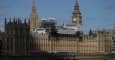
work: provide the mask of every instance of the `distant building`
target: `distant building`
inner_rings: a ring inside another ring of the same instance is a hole
[[[44,28],[46,31],[46,33],[50,33],[53,28],[54,30],[57,29],[56,26],[56,21],[52,18],[46,20],[42,20],[40,24],[41,24],[40,27],[40,28]]]
[[[47,29],[52,29],[52,27],[56,28],[56,22],[52,17],[51,19],[43,20],[41,22],[41,26],[39,27]]]
[[[41,34],[46,34],[46,29],[44,28],[40,28],[38,29],[34,29],[36,30],[31,29],[30,32],[32,35]]]

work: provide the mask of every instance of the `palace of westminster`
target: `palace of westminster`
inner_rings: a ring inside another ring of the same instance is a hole
[[[5,24],[4,31],[2,32],[0,32],[0,48],[2,52],[1,54],[4,55],[18,56],[29,55],[36,54],[42,52],[52,53],[56,53],[63,52],[61,53],[67,52],[79,54],[102,54],[107,55],[105,54],[110,54],[114,53],[115,49],[115,40],[113,40],[113,32],[109,30],[100,30],[94,31],[90,30],[88,35],[86,35],[83,33],[82,26],[82,17],[77,0],[76,1],[74,7],[74,9],[72,15],[71,23],[69,24],[64,24],[61,26],[56,26],[56,23],[54,19],[52,18],[48,19],[50,20],[43,19],[40,23],[40,20],[37,14],[37,8],[36,10],[35,0],[33,0],[32,11],[32,12],[27,23],[26,18],[23,23],[20,18],[16,18],[10,19],[5,18],[4,26]],[[7,21],[8,20],[10,21]]]

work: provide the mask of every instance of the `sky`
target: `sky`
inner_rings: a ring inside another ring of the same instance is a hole
[[[82,14],[83,26],[82,26],[84,30],[88,31],[90,29],[96,30],[97,29],[110,28],[115,26],[115,0],[78,0],[78,3],[80,7],[80,10]],[[37,13],[39,17],[39,19],[44,18],[48,18],[52,17],[55,18],[55,19],[58,24],[58,25],[62,25],[63,23],[67,24],[71,22],[72,18],[73,7],[75,3],[75,0],[34,0],[36,1]],[[6,17],[7,19],[12,18],[15,16],[15,17],[19,17],[23,19],[28,18],[29,18],[29,17],[31,13],[32,4],[32,0],[0,0],[0,29],[3,30],[4,26],[4,18]]]

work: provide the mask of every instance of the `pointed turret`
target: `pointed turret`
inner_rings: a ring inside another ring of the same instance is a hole
[[[76,0],[75,7],[74,5],[74,10],[73,14],[76,14],[81,15],[79,7],[77,0]]]
[[[75,5],[74,7],[79,7],[78,1],[76,0]],[[79,9],[80,8],[78,8],[78,9]]]
[[[9,23],[11,23],[11,17],[9,20]]]
[[[26,23],[26,17],[24,20],[24,23]]]
[[[21,22],[21,18],[19,16],[18,18],[18,24],[22,23]]]
[[[7,18],[5,16],[4,27],[5,25],[4,30],[6,30],[7,20]]]
[[[36,11],[35,0],[33,0],[32,11],[32,15],[36,15]]]
[[[38,21],[39,23],[38,19],[36,7],[35,2],[35,0],[33,0],[32,8],[32,12],[30,18],[30,22],[29,20],[30,25],[29,23],[31,29],[37,29],[38,27]]]
[[[76,25],[82,25],[82,18],[81,13],[79,7],[78,1],[76,0],[76,2],[74,6],[74,9],[72,15],[73,13],[72,19],[72,23]]]
[[[7,23],[7,18],[5,16],[5,27]]]
[[[16,20],[14,15],[13,21],[15,24],[15,20]]]

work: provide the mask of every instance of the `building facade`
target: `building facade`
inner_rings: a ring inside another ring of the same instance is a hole
[[[27,52],[31,49],[27,49],[30,48],[29,45],[30,32],[30,28],[28,23],[27,23],[25,19],[24,23],[22,23],[20,18],[17,18],[13,17],[15,18],[9,20],[9,21],[8,23],[6,17],[5,20],[5,24],[4,33],[3,31],[1,35],[2,47],[2,54],[9,55],[19,55],[29,53]]]
[[[63,29],[69,29],[73,31],[75,31],[75,33],[69,34],[65,34],[56,32],[55,29],[51,29],[51,32],[43,34],[31,34],[30,30],[32,29],[35,30],[39,29],[38,27],[39,25],[38,20],[38,16],[36,14],[35,1],[33,0],[32,14],[30,18],[29,23],[26,23],[26,19],[24,23],[22,23],[20,19],[14,18],[12,23],[11,18],[9,22],[6,21],[8,19],[5,19],[5,24],[4,32],[2,32],[1,39],[3,46],[2,50],[4,55],[30,55],[34,53],[45,52],[50,53],[67,52],[72,52],[78,54],[111,54],[112,52],[112,33],[109,31],[104,30],[100,31],[98,31],[92,32],[95,34],[88,35],[84,35],[84,34],[77,31],[78,30],[73,30],[75,29],[80,25],[82,25],[82,20],[81,14],[79,10],[79,6],[77,2],[75,3],[74,10],[72,18],[72,23],[71,25],[72,27],[68,27],[68,26]],[[72,28],[73,26],[76,28]]]
[[[112,42],[112,34],[110,32],[102,31],[97,31],[96,34],[96,36],[92,36],[86,35],[88,36],[83,36],[83,39],[81,39],[76,35],[58,34],[58,36],[54,37],[55,36],[45,35],[47,34],[37,35],[37,37],[33,40],[33,42],[34,40],[37,45],[35,49],[35,52],[39,52],[40,48],[41,50],[42,51],[46,51],[50,53],[52,52],[56,53],[61,52],[72,52],[82,54],[93,54],[91,53],[98,54],[111,54],[112,44],[111,46]]]

